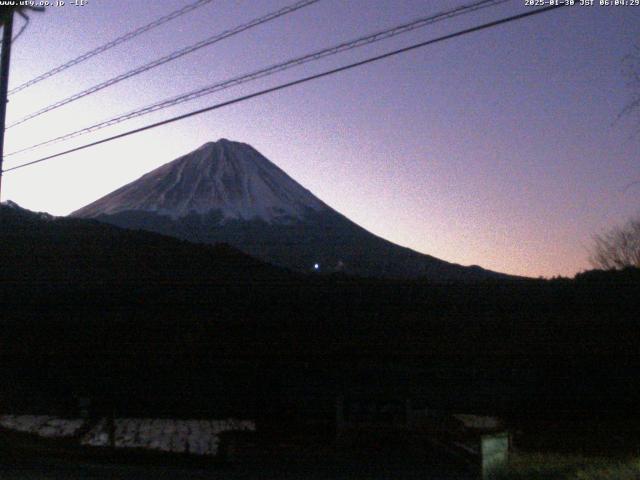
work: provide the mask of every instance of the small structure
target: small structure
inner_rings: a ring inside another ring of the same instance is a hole
[[[480,439],[480,446],[479,450],[480,460],[481,477],[483,480],[492,478],[503,469],[506,467],[509,455],[510,437],[509,433],[505,432],[495,433],[482,435]]]

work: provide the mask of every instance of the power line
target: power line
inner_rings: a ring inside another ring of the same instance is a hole
[[[140,27],[109,42],[77,57],[42,74],[28,81],[9,91],[9,95],[14,94],[74,66],[125,42],[181,16],[205,5],[214,0],[197,0],[197,1],[157,19],[150,23]]]
[[[52,159],[125,137],[171,123],[258,97],[311,81],[375,62],[433,44],[514,21],[540,14],[563,7],[564,3],[529,11],[524,13],[504,18],[433,39],[372,57],[340,67],[295,80],[207,107],[138,128],[79,146],[32,161],[3,170],[7,172],[23,168]]]
[[[213,44],[270,21],[320,1],[321,0],[301,0],[293,4],[233,28],[181,49],[141,66],[91,87],[36,111],[11,124],[7,128],[16,126],[36,117],[106,88],[147,71],[177,59],[183,56],[205,47]]]
[[[10,56],[13,43],[25,30],[29,23],[29,16],[23,11],[43,11],[42,7],[16,6],[9,7],[3,7],[0,16],[0,21],[2,24],[2,40],[0,66],[0,186],[1,188],[4,156],[5,130],[6,109],[8,100],[8,90],[10,67]],[[16,13],[24,18],[24,23],[21,29],[15,37],[12,37],[13,29],[13,22]]]
[[[7,157],[35,149],[43,146],[77,137],[89,133],[141,116],[176,105],[235,86],[272,75],[303,64],[377,42],[444,20],[510,1],[511,0],[482,0],[474,3],[462,6],[415,20],[410,22],[345,42],[273,65],[256,71],[229,79],[134,110],[66,134],[41,142],[7,154]]]

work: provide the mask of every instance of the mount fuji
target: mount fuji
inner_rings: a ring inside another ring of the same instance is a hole
[[[342,272],[361,276],[395,278],[424,278],[434,281],[473,281],[508,276],[474,266],[466,267],[451,263],[396,245],[365,230],[325,204],[248,144],[222,139],[202,145],[198,149],[152,171],[135,181],[72,213],[73,217],[90,218],[127,228],[148,230],[199,243],[227,243],[259,259],[299,271]]]

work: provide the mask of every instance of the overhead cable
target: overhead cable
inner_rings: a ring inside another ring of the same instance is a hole
[[[35,144],[7,154],[7,157],[35,149],[47,145],[70,139],[108,127],[119,123],[211,94],[238,85],[272,75],[303,64],[387,39],[444,20],[510,1],[511,0],[482,0],[473,3],[435,14],[417,19],[413,21],[345,42],[298,57],[249,73],[238,76],[164,100],[128,112],[66,134]]]
[[[197,0],[197,1],[157,19],[150,23],[140,27],[117,38],[60,65],[18,86],[8,92],[9,96],[44,80],[85,61],[110,49],[164,24],[185,14],[203,6],[214,0]]]
[[[177,116],[89,143],[18,165],[4,170],[5,173],[30,166],[105,143],[132,135],[198,115],[278,91],[321,78],[385,59],[393,56],[411,51],[454,38],[514,21],[548,12],[563,7],[564,3],[528,11],[524,13],[508,17],[459,31],[427,41],[415,44],[356,62],[269,88]]]
[[[9,125],[7,129],[16,126],[50,111],[54,110],[75,101],[121,82],[125,80],[175,60],[185,55],[233,36],[247,30],[298,10],[320,1],[321,0],[301,0],[293,4],[233,28],[171,53],[146,64],[124,73],[81,91],[38,110],[24,117]]]

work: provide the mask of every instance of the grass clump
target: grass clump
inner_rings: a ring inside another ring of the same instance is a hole
[[[540,453],[528,453],[526,454],[516,454],[511,457],[509,464],[496,478],[502,480],[635,480],[640,480],[640,457],[613,458],[607,457],[590,457],[579,455],[571,455]]]

